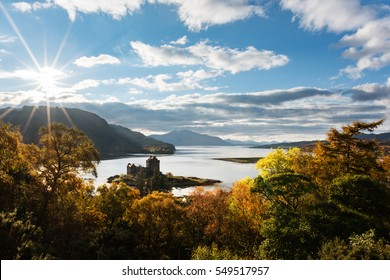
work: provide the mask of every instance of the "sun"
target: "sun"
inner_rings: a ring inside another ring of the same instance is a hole
[[[58,91],[59,87],[59,81],[64,78],[65,74],[61,71],[57,69],[50,67],[42,67],[37,70],[32,76],[32,78],[37,85],[37,90],[39,90],[43,92],[44,93],[54,93]]]

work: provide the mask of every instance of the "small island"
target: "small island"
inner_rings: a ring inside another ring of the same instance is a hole
[[[112,176],[107,179],[107,183],[125,183],[125,184],[136,188],[140,190],[141,194],[146,194],[155,191],[170,191],[174,188],[184,188],[198,186],[210,186],[222,183],[220,180],[210,179],[204,179],[195,177],[175,176],[171,173],[163,174],[160,170],[160,162],[156,156],[150,156],[146,161],[146,167],[129,163],[127,166],[127,174],[118,175]]]

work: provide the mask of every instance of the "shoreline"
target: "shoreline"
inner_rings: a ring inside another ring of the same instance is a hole
[[[253,164],[258,163],[256,162],[262,158],[263,157],[244,157],[242,158],[213,158],[213,160],[217,160],[230,162],[242,164]]]

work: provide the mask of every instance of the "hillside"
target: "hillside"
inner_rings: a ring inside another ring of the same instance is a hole
[[[184,130],[176,131],[177,130],[161,135],[150,135],[152,138],[172,144],[176,146],[233,146],[233,144],[221,139],[221,138],[198,133],[188,130]]]
[[[252,148],[264,148],[268,149],[279,148],[287,149],[289,148],[296,147],[304,149],[309,149],[309,150],[313,149],[318,141],[319,140],[315,140],[311,141],[306,141],[290,142],[278,143],[263,145],[259,145]],[[390,133],[383,133],[379,134],[363,134],[359,135],[359,138],[364,139],[374,139],[378,142],[380,146],[382,146],[386,153],[390,153]],[[319,141],[322,142],[326,142],[323,140]]]
[[[173,153],[175,149],[173,145],[165,143],[149,138],[142,134],[121,126],[108,124],[107,121],[95,114],[83,110],[67,108],[50,107],[48,111],[46,106],[34,107],[26,107],[19,109],[15,109],[9,110],[9,108],[0,109],[0,119],[4,122],[19,126],[25,143],[33,143],[38,144],[40,127],[48,125],[48,115],[50,115],[50,119],[52,123],[56,122],[64,124],[68,126],[74,126],[82,131],[92,140],[99,151],[102,158],[119,157],[134,153]]]

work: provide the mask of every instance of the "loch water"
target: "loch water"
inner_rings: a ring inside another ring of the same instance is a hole
[[[156,155],[160,161],[160,169],[164,174],[169,172],[176,176],[188,176],[218,180],[222,181],[219,187],[227,188],[231,187],[233,183],[246,177],[256,177],[259,171],[255,169],[255,164],[244,164],[218,160],[214,158],[235,158],[258,157],[264,157],[272,150],[266,149],[259,149],[237,146],[178,146],[174,155]],[[102,160],[97,169],[98,173],[98,177],[95,181],[95,185],[100,185],[106,182],[107,178],[114,175],[125,174],[128,163],[145,166],[149,154],[136,154],[131,156],[123,158],[106,160]],[[185,189],[177,189],[172,191],[177,195],[181,195],[190,192],[191,188]]]

